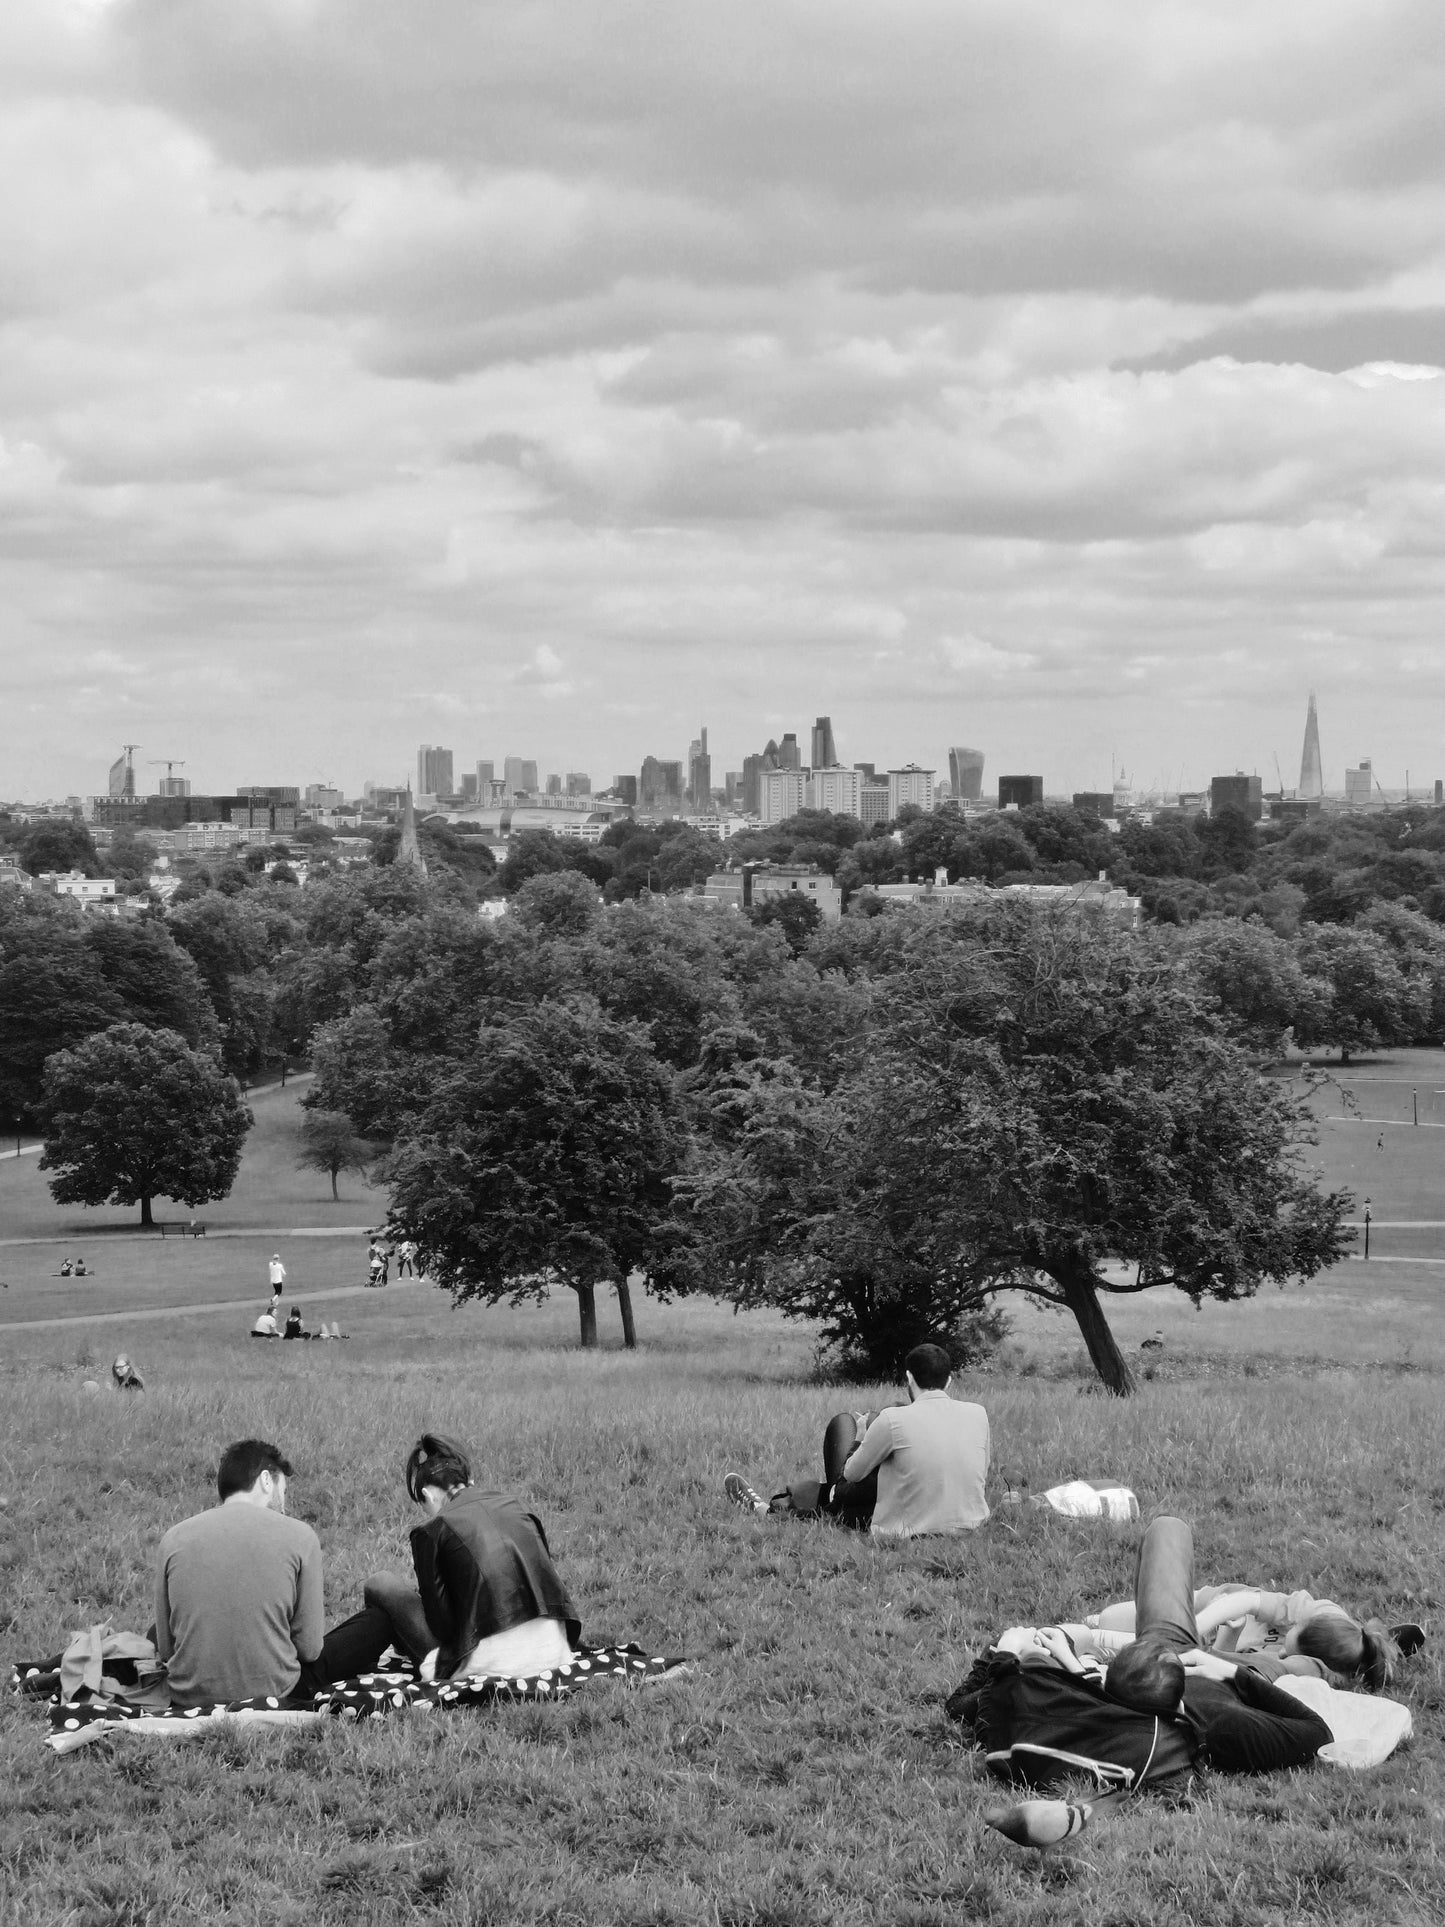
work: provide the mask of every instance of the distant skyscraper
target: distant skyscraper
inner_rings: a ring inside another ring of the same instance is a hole
[[[619,800],[625,804],[635,807],[638,801],[638,777],[631,775],[619,775],[614,778],[613,789]]]
[[[689,745],[687,799],[693,811],[699,814],[710,813],[712,806],[711,761],[707,744],[707,730],[703,725],[698,739],[694,739]]]
[[[536,793],[539,788],[539,781],[538,764],[535,760],[521,759],[521,767],[522,781],[520,787],[528,793]]]
[[[570,797],[590,796],[591,792],[591,779],[589,774],[582,772],[566,772],[566,794]]]
[[[535,788],[536,778],[536,765],[519,757],[509,756],[504,760],[504,787],[507,800],[520,791],[529,791]],[[527,781],[529,771],[531,780]]]
[[[756,815],[761,813],[763,781],[767,772],[778,767],[778,744],[771,738],[762,752],[745,757],[742,778],[741,802],[744,813]]]
[[[546,794],[550,796],[561,794],[563,785],[561,773],[548,774],[546,781]]]
[[[784,736],[778,749],[776,766],[780,768],[798,770],[802,765],[801,753],[795,732],[787,732]]]
[[[484,802],[489,798],[491,786],[495,778],[495,769],[493,760],[479,760],[476,765],[476,787],[479,798]]]
[[[1352,807],[1368,807],[1374,802],[1375,779],[1371,759],[1362,759],[1356,768],[1347,767],[1345,774],[1346,801]]]
[[[983,752],[965,747],[955,747],[948,750],[950,780],[954,796],[959,799],[976,801],[981,799],[985,757]]]
[[[417,767],[418,777],[417,788],[420,793],[434,795],[453,794],[453,751],[438,746],[422,745],[418,751]]]
[[[1319,738],[1315,692],[1309,694],[1298,794],[1301,798],[1318,798],[1324,794],[1322,759]]]
[[[1043,777],[1031,774],[1012,774],[999,777],[998,806],[1001,810],[1011,807],[1025,808],[1043,803]]]
[[[648,810],[679,811],[682,805],[682,764],[678,761],[647,756],[643,761],[640,778],[638,800],[641,807]]]
[[[813,769],[831,769],[837,765],[838,759],[831,720],[829,716],[818,716],[812,729],[810,763]]]
[[[128,750],[110,766],[108,781],[108,794],[112,797],[133,797],[135,793],[133,764]]]

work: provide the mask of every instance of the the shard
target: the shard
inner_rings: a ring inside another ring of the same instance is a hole
[[[1302,798],[1320,798],[1324,792],[1323,773],[1319,737],[1315,694],[1312,690],[1309,696],[1298,795]]]

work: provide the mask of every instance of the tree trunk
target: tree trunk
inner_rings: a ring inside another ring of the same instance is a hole
[[[1112,1394],[1122,1397],[1131,1396],[1137,1388],[1133,1373],[1117,1344],[1100,1305],[1095,1277],[1091,1267],[1083,1260],[1071,1259],[1049,1267],[1049,1274],[1059,1286],[1065,1301],[1075,1317],[1099,1379]]]
[[[330,1172],[332,1188],[333,1201],[339,1202],[338,1179],[338,1167],[333,1167]]]
[[[583,1349],[596,1349],[598,1342],[597,1321],[595,1299],[595,1287],[590,1283],[574,1285],[578,1297],[580,1328],[580,1342]]]
[[[152,1201],[151,1196],[147,1194],[141,1198],[141,1228],[153,1228],[154,1222],[152,1212]]]
[[[624,1276],[618,1281],[617,1290],[623,1330],[625,1349],[635,1349],[637,1345],[636,1330],[630,1291],[629,1280]]]

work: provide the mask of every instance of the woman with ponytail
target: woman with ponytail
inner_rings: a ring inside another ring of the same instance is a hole
[[[410,1535],[416,1588],[392,1574],[367,1581],[367,1603],[383,1605],[397,1625],[407,1627],[406,1645],[422,1662],[423,1677],[440,1679],[486,1673],[526,1676],[566,1663],[580,1640],[580,1624],[552,1560],[541,1520],[514,1497],[475,1488],[469,1455],[461,1444],[440,1434],[425,1433],[411,1449],[403,1469],[408,1496],[429,1515]]]

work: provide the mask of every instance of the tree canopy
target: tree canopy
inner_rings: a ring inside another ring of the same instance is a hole
[[[485,1023],[470,1049],[438,1075],[385,1168],[392,1195],[388,1226],[395,1236],[416,1240],[427,1273],[452,1291],[454,1301],[541,1298],[555,1279],[576,1292],[582,1345],[597,1344],[596,1287],[609,1281],[619,1290],[626,1343],[635,1344],[628,1279],[634,1270],[649,1275],[661,1269],[670,1187],[681,1152],[674,1087],[639,1029],[608,1018],[597,1006],[547,1003],[519,1013],[506,1024]]]
[[[253,1121],[233,1082],[208,1052],[192,1050],[176,1032],[150,1030],[138,1024],[119,1024],[49,1058],[45,1076],[46,1131],[40,1168],[58,1172],[49,1187],[57,1203],[141,1205],[141,1224],[152,1224],[152,1198],[164,1195],[190,1207],[227,1196],[236,1178],[244,1138]]]
[[[1343,1254],[1345,1195],[1322,1193],[1303,1166],[1298,1148],[1310,1131],[1305,1109],[1258,1073],[1187,975],[1125,934],[1059,913],[1010,906],[894,927],[874,953],[865,1041],[831,1091],[763,1075],[725,1106],[728,1130],[705,1129],[684,1189],[698,1268],[741,1297],[828,1319],[866,1353],[879,1304],[888,1330],[907,1330],[905,1281],[934,1279],[940,1311],[950,1320],[1004,1291],[1021,1290],[1071,1310],[1103,1382],[1122,1393],[1132,1382],[1100,1307],[1100,1295],[1174,1285],[1195,1299],[1247,1297],[1264,1281],[1311,1275]]]

